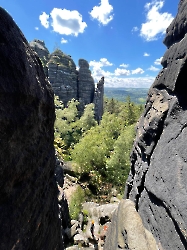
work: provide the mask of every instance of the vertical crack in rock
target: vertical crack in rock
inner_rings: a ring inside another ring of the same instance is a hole
[[[187,235],[186,228],[183,227],[184,223],[184,222],[181,216],[180,220],[181,222],[179,223],[177,220],[179,219],[174,217],[176,216],[172,214],[172,209],[176,209],[175,207],[173,208],[169,207],[160,199],[155,195],[149,191],[145,188],[146,191],[152,204],[156,205],[157,206],[161,206],[166,210],[167,214],[171,219],[173,223],[177,233],[180,238],[181,241],[184,246],[186,245],[187,239]],[[154,217],[154,212],[152,209],[152,211]],[[151,210],[151,206],[150,204],[150,208]],[[178,225],[180,224],[180,226]]]

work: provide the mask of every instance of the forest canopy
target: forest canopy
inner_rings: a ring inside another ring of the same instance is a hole
[[[91,194],[101,194],[110,187],[110,188],[115,187],[119,192],[123,192],[125,183],[130,169],[130,154],[135,134],[135,125],[143,110],[143,106],[132,103],[129,96],[124,103],[113,99],[104,98],[104,113],[101,121],[98,125],[94,118],[94,105],[90,104],[86,105],[83,113],[79,113],[79,103],[75,100],[71,100],[65,108],[63,106],[58,97],[55,97],[56,112],[55,133],[55,147],[60,157],[65,161],[71,161],[75,171],[80,181],[86,181]]]

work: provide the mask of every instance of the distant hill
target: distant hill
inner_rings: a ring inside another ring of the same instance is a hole
[[[132,102],[139,104],[145,104],[147,97],[148,89],[146,88],[111,88],[105,87],[104,90],[104,96],[111,99],[112,98],[113,98],[120,101],[126,101],[127,96],[130,96]]]

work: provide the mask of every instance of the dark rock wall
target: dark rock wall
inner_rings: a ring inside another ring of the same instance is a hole
[[[187,53],[187,21],[187,0],[181,0],[179,4],[178,14],[167,30],[167,33],[164,42],[168,49],[165,54],[162,61],[163,68],[156,78],[155,81],[149,91],[145,110],[137,126],[137,135],[135,140],[131,157],[131,170],[126,186],[125,197],[135,202],[137,210],[142,218],[144,226],[153,234],[160,248],[165,250],[178,249],[182,250],[187,248],[187,216],[186,212],[187,204],[187,148],[186,144],[187,132]]]
[[[0,97],[0,200],[0,249],[3,250],[17,249],[22,250],[42,250],[63,249],[61,230],[61,223],[58,216],[59,212],[57,196],[58,191],[54,178],[55,159],[54,146],[53,148],[54,133],[53,129],[55,117],[55,110],[53,98],[53,92],[50,85],[45,79],[45,77],[40,60],[31,49],[23,35],[10,16],[1,8],[0,9]]]

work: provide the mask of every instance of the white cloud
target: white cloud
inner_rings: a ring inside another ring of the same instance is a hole
[[[119,66],[125,68],[129,67],[129,64],[124,64],[124,63]]]
[[[35,27],[35,30],[39,30],[39,28],[37,27]]]
[[[49,28],[49,23],[48,18],[49,20],[49,15],[44,12],[39,16],[39,19],[41,23],[41,25],[45,27],[45,28]]]
[[[166,29],[169,25],[173,19],[173,18],[172,14],[166,12],[162,13],[159,12],[162,8],[164,4],[164,0],[152,0],[152,2],[145,5],[145,8],[147,13],[146,18],[146,22],[142,24],[140,32],[140,36],[141,36],[147,41],[151,41],[156,40],[158,39],[158,35],[164,34]]]
[[[115,87],[138,88],[149,88],[152,84],[154,81],[154,77],[149,77],[150,76],[146,77],[135,77],[131,78],[131,77],[126,78],[114,77],[105,77],[105,86],[108,87]]]
[[[97,82],[102,78],[100,77],[104,76],[105,78],[105,86],[108,87],[120,87],[145,88],[149,88],[152,83],[153,83],[154,79],[154,77],[147,76],[145,77],[130,77],[131,73],[138,74],[143,74],[143,69],[139,68],[136,69],[131,71],[126,69],[126,68],[130,65],[126,64],[119,65],[125,68],[118,68],[114,70],[114,72],[105,71],[102,67],[107,66],[112,66],[113,64],[109,62],[106,58],[102,58],[98,61],[90,61],[89,65],[92,67],[92,75],[96,83]]]
[[[83,33],[87,25],[86,23],[82,21],[82,16],[79,12],[75,10],[71,11],[66,9],[61,9],[55,8],[51,11],[50,16],[50,21],[49,19],[49,15],[47,15],[44,11],[43,14],[39,16],[41,23],[45,28],[49,28],[49,24],[53,27],[53,31],[58,33],[62,35],[73,35],[78,36],[79,33]]]
[[[140,29],[139,28],[135,26],[135,27],[132,28],[132,33],[135,32],[136,32]]]
[[[159,57],[161,58],[156,59],[154,63],[156,65],[160,65],[163,57]]]
[[[109,62],[106,58],[101,58],[99,62],[98,60],[98,62],[94,60],[92,61],[90,61],[89,65],[94,67],[98,68],[106,66],[112,66],[113,64]]]
[[[160,69],[155,67],[151,65],[149,69],[148,67],[148,70],[153,71],[159,71]]]
[[[61,38],[61,43],[63,44],[68,43],[68,40],[67,40],[63,38]]]
[[[51,26],[52,26],[54,31],[60,34],[69,35],[73,35],[78,36],[79,33],[83,33],[87,25],[86,23],[82,21],[82,16],[79,12],[75,10],[71,11],[66,9],[62,9],[54,8],[50,13],[52,20]]]
[[[109,4],[109,0],[101,0],[100,4],[98,5],[100,6],[94,6],[92,10],[89,14],[90,14],[92,18],[97,19],[102,25],[106,25],[111,21],[113,20],[113,15],[111,14],[113,10],[113,6]]]
[[[123,69],[117,68],[117,70],[116,68],[114,72],[115,76],[126,76],[130,75],[130,70]]]
[[[144,72],[144,70],[140,68],[138,68],[136,69],[131,71],[132,74],[143,74]]]
[[[144,57],[149,57],[151,55],[145,52],[144,55]]]

